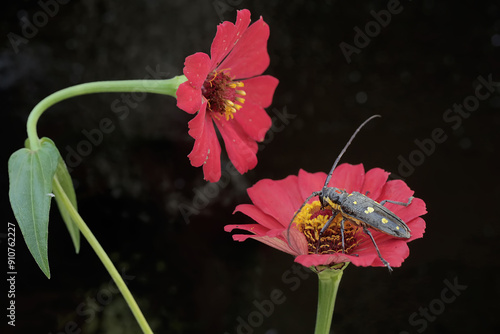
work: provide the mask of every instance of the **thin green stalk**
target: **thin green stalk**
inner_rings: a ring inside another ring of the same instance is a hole
[[[89,94],[96,93],[123,92],[140,92],[162,94],[176,97],[176,92],[179,85],[188,79],[182,75],[170,79],[154,80],[133,80],[103,81],[93,82],[81,84],[66,88],[49,95],[37,104],[30,114],[27,123],[27,131],[30,144],[32,150],[38,150],[40,146],[36,128],[38,120],[45,110],[51,106],[61,101],[72,97]]]
[[[329,334],[331,325],[338,288],[346,265],[345,265],[340,269],[332,269],[328,268],[317,272],[319,280],[319,286],[318,303],[315,334]]]
[[[87,240],[111,276],[130,308],[143,332],[144,333],[153,333],[150,327],[136,302],[121,276],[106,253],[84,221],[73,206],[60,184],[56,176],[54,182],[55,187],[53,189],[54,195],[62,199],[63,203],[69,212],[73,221],[74,221],[83,235]]]

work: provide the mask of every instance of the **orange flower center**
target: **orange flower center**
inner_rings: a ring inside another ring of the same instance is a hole
[[[333,211],[330,207],[322,208],[320,201],[316,201],[305,205],[303,209],[297,215],[294,222],[298,230],[303,233],[306,238],[308,245],[308,254],[323,254],[342,253],[342,239],[340,229],[340,225],[342,218],[341,212]],[[344,250],[345,254],[350,254],[359,243],[357,236],[359,230],[358,226],[347,220],[344,223]],[[321,230],[332,216],[335,212],[335,217],[327,229],[320,235]]]
[[[233,81],[229,75],[224,72],[224,70],[220,70],[211,72],[202,86],[202,93],[208,102],[207,108],[218,120],[220,115],[225,116],[226,120],[233,119],[236,112],[241,109],[245,101],[246,92],[240,88],[244,87],[244,83],[240,81]]]

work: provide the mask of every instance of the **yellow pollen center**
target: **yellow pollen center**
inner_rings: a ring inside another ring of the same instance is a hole
[[[294,225],[299,231],[303,233],[306,238],[308,245],[308,254],[325,254],[342,253],[342,241],[340,229],[340,225],[342,218],[341,213],[333,210],[329,207],[321,208],[321,204],[318,200],[306,205],[297,215],[294,221]],[[348,220],[344,221],[344,250],[345,254],[350,254],[356,248],[359,243],[357,239],[357,235],[359,227]],[[320,235],[321,230],[332,216],[335,215],[335,217],[328,228]]]
[[[242,88],[244,87],[244,83],[240,81],[234,81],[229,75],[229,70],[219,70],[213,72],[209,75],[202,88],[202,94],[208,100],[207,110],[210,111],[215,118],[219,119],[219,115],[224,116],[226,120],[233,119],[236,112],[242,108],[245,101],[246,92]]]

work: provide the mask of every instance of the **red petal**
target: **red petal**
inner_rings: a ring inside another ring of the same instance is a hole
[[[319,191],[323,189],[324,183],[326,179],[326,174],[322,172],[313,173],[309,173],[301,169],[299,170],[298,179],[300,190],[301,195],[303,199],[303,201],[313,193],[311,192]]]
[[[261,180],[251,187],[247,191],[253,203],[261,210],[265,213],[275,218],[283,227],[287,228],[294,213],[300,206],[303,200],[299,192],[297,176],[291,175],[284,179],[276,181],[268,179]]]
[[[250,24],[250,11],[245,9],[237,11],[236,25],[230,22],[226,21],[218,25],[216,35],[211,46],[211,70],[215,69],[226,56],[233,48],[234,46],[242,36],[244,32]]]
[[[249,101],[261,107],[266,108],[270,106],[272,102],[273,96],[276,88],[280,80],[268,75],[264,75],[249,79],[243,80],[244,86],[243,90],[246,92],[246,101],[244,105],[245,108],[246,104]]]
[[[192,120],[188,122],[188,125],[189,129],[188,134],[195,139],[197,139],[201,137],[204,131],[205,125],[207,122],[211,122],[211,119],[206,112],[207,101],[204,101],[199,110],[199,112]]]
[[[333,173],[329,186],[334,187],[345,190],[349,193],[352,193],[354,191],[361,191],[364,181],[364,176],[365,174],[363,164],[353,165],[345,163],[336,167]]]
[[[208,158],[209,151],[209,147],[208,142],[206,138],[201,137],[201,138],[195,140],[195,143],[192,150],[188,156],[190,160],[192,166],[196,167],[200,167]]]
[[[363,254],[357,252],[358,256],[351,256],[349,259],[351,263],[357,266],[361,266],[366,267],[372,265],[373,261],[377,257],[376,253],[371,252]]]
[[[379,196],[377,200],[379,202],[386,200],[398,201],[400,202],[407,203],[410,197],[415,193],[408,187],[404,181],[400,180],[391,180],[386,183]],[[398,204],[387,203],[383,205],[399,216],[399,212],[401,212],[409,208]]]
[[[402,263],[409,255],[409,249],[407,245],[406,240],[391,238],[387,242],[381,243],[377,243],[378,246],[383,258],[389,263],[391,267],[400,267]],[[371,265],[374,266],[385,266],[377,255]],[[376,252],[375,248],[372,244],[373,248],[373,252]]]
[[[426,225],[425,221],[421,218],[416,218],[414,219],[408,223],[408,225],[411,231],[411,237],[405,241],[407,241],[407,242],[420,238],[422,238],[425,231]]]
[[[187,57],[185,60],[183,72],[186,77],[193,88],[201,89],[202,86],[207,77],[210,72],[210,58],[206,53],[199,52]]]
[[[263,108],[255,104],[250,101],[246,101],[243,108],[235,114],[234,121],[236,121],[242,129],[252,140],[257,141],[263,141],[266,133],[270,128],[272,124],[271,118],[269,116]]]
[[[240,229],[245,230],[254,234],[255,235],[241,234],[233,235],[233,239],[236,241],[244,241],[250,238],[254,239],[286,253],[294,255],[298,255],[299,253],[292,249],[286,241],[282,236],[283,232],[283,228],[276,229],[270,230],[258,224],[249,224],[245,225],[228,225],[224,227],[225,232],[230,232],[235,229]],[[307,252],[307,244],[305,243],[305,239],[302,234],[300,237],[304,240],[302,249],[303,247]]]
[[[272,217],[264,213],[260,209],[253,205],[249,204],[242,204],[238,205],[233,213],[237,212],[241,212],[248,216],[260,224],[269,229],[284,228],[281,224]]]
[[[215,122],[223,138],[228,155],[235,168],[242,174],[255,167],[257,163],[257,159],[256,154],[258,147],[256,142],[246,134],[236,122],[228,121],[224,119],[214,119]]]
[[[374,168],[365,173],[364,183],[360,192],[365,195],[367,191],[369,192],[367,196],[373,199],[378,199],[381,192],[385,184],[390,173],[383,170],[379,168]]]
[[[184,64],[185,64],[183,71],[188,80],[188,81],[180,85],[176,93],[177,99],[177,106],[181,109],[192,114],[199,110],[202,102],[201,88],[209,72],[210,60],[209,56],[203,53],[197,53],[187,57]]]
[[[196,88],[192,87],[189,82],[185,82],[180,85],[176,92],[177,100],[177,107],[191,114],[193,114],[200,109],[201,104],[202,100],[201,90]]]
[[[409,254],[409,251],[407,243],[414,238],[406,239],[395,238],[391,236],[372,229],[370,230],[381,253],[383,258],[393,267],[399,267]],[[374,245],[368,235],[361,231],[358,239],[359,243],[358,247],[353,251],[358,254],[371,253],[375,255],[372,266],[384,266],[379,258]],[[416,223],[414,227],[418,233],[423,233],[421,226],[417,220],[414,220]],[[415,236],[416,238],[421,236]]]
[[[212,120],[205,111],[204,107],[194,119],[189,122],[190,130],[190,134],[197,135],[193,149],[188,156],[193,166],[198,167],[203,165],[204,179],[213,182],[219,181],[221,174],[221,169],[220,156],[221,150],[213,124]]]
[[[247,231],[260,236],[266,235],[266,233],[270,230],[259,224],[245,224],[241,225],[235,224],[237,225],[228,225],[224,226],[224,231],[229,232],[230,232],[235,229],[238,229]]]
[[[409,222],[417,217],[418,217],[427,213],[426,206],[422,199],[417,198],[413,198],[412,202],[408,207],[404,207],[404,206],[397,211],[397,215],[405,222]]]
[[[271,104],[273,95],[278,82],[278,80],[270,76],[262,76],[243,81],[245,85],[244,87],[246,94],[246,100],[242,109],[235,114],[235,119],[244,131],[254,140],[259,141],[263,141],[266,134],[272,124],[271,119],[264,109],[263,109]]]
[[[229,54],[219,67],[225,69],[225,68],[229,69],[232,76],[239,79],[248,78],[262,74],[269,65],[270,59],[267,50],[267,41],[269,37],[269,27],[261,18],[248,28]]]
[[[233,235],[233,239],[237,241],[243,241],[249,238],[251,238],[263,243],[274,248],[289,254],[296,255],[295,251],[290,248],[287,242],[281,239],[267,236],[262,236],[242,235]]]
[[[307,241],[303,233],[298,231],[297,229],[291,228],[290,230],[286,229],[282,231],[282,233],[283,239],[288,241],[289,247],[294,251],[292,252],[296,255],[308,254],[308,246]]]
[[[218,139],[212,122],[210,120],[210,124],[207,128],[208,132],[211,132],[207,135],[209,142],[209,148],[210,150],[206,161],[203,166],[204,179],[210,182],[216,182],[220,180],[221,174],[221,158],[220,160],[221,153],[221,149],[220,144]]]
[[[322,255],[317,254],[301,255],[296,257],[295,262],[299,263],[307,267],[323,265],[328,265],[334,263],[351,262],[357,266],[370,266],[374,259],[374,254],[368,254],[361,256],[356,256],[348,255],[340,253],[334,253],[336,254]]]

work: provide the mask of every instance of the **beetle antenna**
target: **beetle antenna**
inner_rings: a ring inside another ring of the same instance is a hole
[[[346,151],[357,134],[365,125],[373,119],[377,117],[381,117],[381,115],[373,115],[366,120],[358,127],[350,138],[346,145],[345,145],[343,149],[336,159],[331,170],[330,171],[323,187],[327,187],[327,186],[331,179],[333,172],[338,164],[341,158]]]

